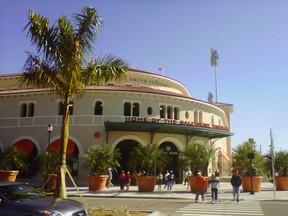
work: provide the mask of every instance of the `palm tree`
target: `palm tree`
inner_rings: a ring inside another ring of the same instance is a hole
[[[102,25],[102,20],[94,8],[86,7],[82,9],[82,14],[73,14],[73,22],[67,19],[66,16],[59,17],[56,23],[49,27],[49,19],[30,11],[28,17],[29,21],[24,30],[28,30],[27,36],[30,37],[32,45],[35,45],[37,49],[37,54],[28,53],[28,57],[25,63],[23,71],[22,82],[28,84],[33,84],[38,87],[47,88],[57,94],[61,99],[64,105],[64,109],[61,130],[61,140],[59,169],[57,182],[57,186],[55,192],[56,197],[67,198],[65,179],[66,167],[66,152],[69,135],[69,106],[72,106],[76,98],[84,94],[87,85],[97,85],[112,79],[121,79],[125,74],[128,68],[126,63],[122,60],[109,55],[102,58],[98,58],[93,61],[85,62],[87,55],[92,49],[92,45]]]
[[[188,144],[181,153],[183,164],[185,167],[189,167],[192,172],[195,177],[200,169],[203,173],[203,175],[208,175],[208,168],[210,161],[210,160],[218,149],[214,147],[214,143],[210,142],[209,144],[205,144],[199,143]]]
[[[145,171],[146,175],[148,176],[152,175],[156,175],[156,169],[163,170],[165,169],[167,164],[169,160],[169,156],[168,155],[164,150],[160,148],[155,144],[149,144],[145,146],[143,146],[139,145],[133,149],[130,155],[129,162],[130,160],[130,169],[133,170],[139,168],[142,170],[140,171]]]
[[[256,143],[253,138],[249,138],[246,142],[244,142],[236,147],[237,148],[232,150],[234,151],[232,158],[233,159],[232,164],[233,169],[239,169],[242,175],[246,176],[250,176],[250,162],[248,158],[248,153],[252,153],[254,154],[252,174],[253,176],[262,175],[263,175],[265,171],[264,158],[260,153],[260,152],[256,150]]]

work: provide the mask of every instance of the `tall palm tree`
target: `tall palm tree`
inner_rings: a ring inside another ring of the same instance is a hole
[[[67,19],[66,16],[59,17],[55,24],[49,27],[49,19],[30,11],[28,17],[29,21],[24,30],[28,31],[27,35],[31,40],[31,44],[36,46],[37,50],[37,54],[28,53],[28,57],[25,63],[23,71],[22,82],[28,84],[33,84],[38,87],[47,88],[55,92],[62,100],[64,108],[61,130],[60,162],[55,197],[67,198],[65,179],[66,167],[66,152],[69,135],[69,106],[72,106],[76,98],[84,94],[87,85],[97,85],[112,79],[121,79],[129,67],[123,60],[109,55],[102,58],[98,58],[93,61],[85,62],[87,55],[92,49],[92,45],[102,25],[102,20],[94,8],[84,7],[81,14],[74,14],[72,21]]]

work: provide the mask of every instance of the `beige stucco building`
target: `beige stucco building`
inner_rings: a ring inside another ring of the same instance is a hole
[[[81,159],[86,149],[94,145],[101,145],[112,144],[115,148],[119,148],[122,155],[121,165],[123,169],[127,169],[127,158],[131,150],[138,144],[145,145],[149,143],[154,143],[165,148],[173,158],[173,162],[166,168],[175,170],[179,180],[181,180],[183,171],[178,162],[179,153],[187,144],[198,142],[206,144],[212,141],[218,150],[209,167],[209,172],[219,169],[223,177],[229,174],[229,162],[231,155],[231,146],[230,115],[233,111],[233,105],[221,103],[206,102],[193,98],[186,87],[176,80],[156,74],[130,68],[126,74],[126,78],[120,81],[113,81],[100,86],[88,86],[85,95],[75,101],[71,108],[70,131],[68,153],[75,159],[73,163],[73,174],[78,181],[85,180],[86,171],[81,168]],[[32,158],[42,152],[47,150],[48,142],[48,134],[47,125],[52,123],[53,127],[50,138],[50,149],[56,151],[59,145],[61,122],[62,118],[61,114],[62,108],[60,99],[48,89],[38,89],[31,86],[21,86],[19,82],[20,74],[11,74],[7,75],[0,75],[0,151],[11,145],[16,145],[24,149]]]

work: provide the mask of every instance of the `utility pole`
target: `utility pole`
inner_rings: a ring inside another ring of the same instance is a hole
[[[274,147],[272,132],[271,127],[270,129],[270,137],[271,141],[270,148],[271,155],[272,169],[272,174],[273,184],[273,188],[274,198],[276,198],[275,187],[275,169],[274,171],[275,162]]]
[[[218,57],[219,59],[218,54],[216,49],[215,51],[212,47],[211,51],[211,55],[210,60],[211,66],[215,68],[215,92],[216,102],[218,102],[218,90],[217,75]]]

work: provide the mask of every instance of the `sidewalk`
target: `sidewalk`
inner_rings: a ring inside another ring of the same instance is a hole
[[[148,198],[159,199],[157,198],[166,199],[189,199],[194,200],[196,194],[191,193],[190,189],[186,189],[186,186],[179,184],[175,184],[171,191],[164,190],[162,184],[162,190],[157,190],[158,186],[156,185],[154,192],[138,192],[137,186],[130,186],[130,191],[120,191],[119,186],[115,186],[111,188],[107,188],[103,191],[99,192],[91,191],[88,190],[88,187],[79,187],[80,194],[84,197],[102,197],[125,198]],[[250,192],[241,192],[240,198],[244,201],[247,200],[253,201],[276,200],[288,200],[288,191],[275,191],[275,199],[274,197],[273,184],[268,182],[262,182],[261,191],[254,194],[250,194]],[[219,202],[224,201],[232,201],[232,188],[229,182],[221,182],[219,190]],[[68,187],[67,189],[68,197],[75,196],[79,196],[77,190],[73,187]],[[210,199],[211,194],[209,189],[205,196],[207,200],[211,200]]]

